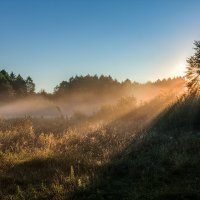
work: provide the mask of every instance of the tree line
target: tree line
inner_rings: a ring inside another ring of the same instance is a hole
[[[35,90],[35,84],[30,76],[28,76],[25,80],[20,74],[16,75],[12,72],[10,74],[5,70],[1,70],[0,73],[0,98],[1,100],[5,100],[12,99],[20,97],[25,97],[25,96],[34,94]]]
[[[54,95],[60,95],[67,94],[75,92],[91,92],[95,94],[104,93],[104,94],[108,93],[108,94],[122,91],[128,89],[132,89],[140,87],[151,86],[167,86],[174,83],[178,80],[183,80],[183,78],[181,77],[171,78],[159,80],[161,79],[156,80],[158,81],[152,82],[140,83],[126,79],[125,81],[119,82],[118,80],[114,79],[110,76],[106,76],[102,75],[101,76],[93,75],[95,76],[87,75],[85,76],[78,76],[72,77],[67,81],[62,81],[59,85],[55,87],[54,91]]]
[[[137,87],[144,87],[149,85],[160,86],[166,86],[178,80],[182,80],[181,77],[158,80],[154,82],[148,82],[143,84],[127,79],[125,81],[119,82],[118,80],[114,79],[110,76],[105,76],[103,75],[99,76],[95,75],[77,76],[69,78],[69,80],[63,81],[58,85],[54,88],[54,92],[52,94],[48,94],[44,89],[37,93],[36,94],[35,89],[35,84],[30,76],[23,78],[20,74],[16,75],[12,72],[10,74],[5,70],[0,70],[0,101],[9,100],[20,98],[32,95],[41,95],[47,97],[55,98],[64,95],[69,95],[75,93],[83,93],[104,94],[117,93],[124,90],[129,89],[133,89]]]
[[[188,67],[187,66],[186,76],[186,80],[187,86],[189,90],[190,94],[191,93],[199,94],[200,90],[200,41],[195,41],[194,44],[194,48],[195,52],[194,55],[187,59]]]

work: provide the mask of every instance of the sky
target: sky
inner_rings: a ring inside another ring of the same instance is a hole
[[[69,77],[77,75],[98,74],[110,75],[120,81],[124,80],[128,78],[134,81],[142,82],[182,75],[184,75],[186,63],[186,59],[193,54],[193,44],[194,40],[200,40],[200,0],[16,0],[0,0],[0,69],[5,69],[9,72],[19,73],[24,77],[31,76],[36,84],[37,91],[44,89],[49,92],[53,91],[54,87],[64,80],[68,80]]]

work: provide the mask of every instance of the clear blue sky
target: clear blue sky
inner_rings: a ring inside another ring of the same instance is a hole
[[[29,75],[33,78],[37,86],[37,90],[43,88],[50,92],[60,82],[67,79],[71,76],[77,75],[96,74],[109,74],[120,80],[129,79],[142,82],[170,76],[175,76],[182,73],[185,63],[185,59],[193,53],[193,40],[200,40],[200,0],[64,0],[0,0],[0,68],[19,73],[25,77]]]

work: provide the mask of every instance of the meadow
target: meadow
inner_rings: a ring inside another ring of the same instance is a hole
[[[97,112],[87,116],[82,113],[76,113],[70,118],[36,118],[30,117],[6,119],[1,119],[0,124],[0,189],[0,196],[1,200],[28,199],[199,199],[200,176],[199,171],[200,138],[198,118],[200,114],[199,98],[187,95],[179,97],[172,95],[160,95],[147,102],[136,104],[134,98],[128,98],[113,105],[103,107]]]

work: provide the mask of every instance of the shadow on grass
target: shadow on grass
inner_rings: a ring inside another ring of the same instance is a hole
[[[138,133],[127,149],[117,159],[113,159],[110,163],[102,168],[101,172],[93,182],[87,189],[78,191],[74,194],[73,199],[93,199],[97,200],[106,199],[125,199],[142,200],[146,199],[169,200],[173,199],[180,200],[200,199],[200,168],[200,132],[196,122],[198,117],[200,120],[200,101],[199,99],[194,102],[194,99],[186,98],[179,101],[160,114],[149,127]],[[195,109],[192,113],[191,109]]]

